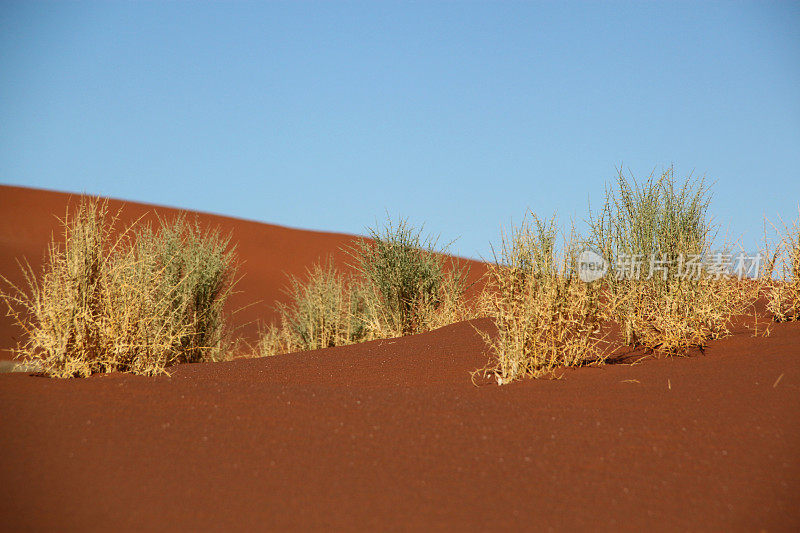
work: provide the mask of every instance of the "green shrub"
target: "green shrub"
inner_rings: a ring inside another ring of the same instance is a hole
[[[332,258],[324,264],[314,264],[307,272],[305,280],[291,275],[288,291],[289,303],[277,305],[281,321],[280,326],[271,326],[263,333],[258,351],[262,355],[273,355],[287,352],[312,350],[355,343],[368,339],[369,335],[365,319],[365,304],[362,294],[357,285],[336,271]]]
[[[423,238],[420,232],[402,219],[396,224],[389,220],[383,229],[369,229],[369,239],[361,239],[347,251],[354,260],[354,276],[344,276],[335,269],[332,260],[311,266],[304,280],[291,275],[287,292],[289,303],[277,304],[281,323],[268,326],[262,333],[256,353],[263,356],[296,351],[310,350],[417,333],[473,317],[474,310],[464,304],[466,268],[458,268],[456,262],[444,255],[447,247],[437,251],[435,240],[429,237]]]
[[[624,332],[627,344],[674,353],[683,353],[690,347],[704,347],[708,340],[726,335],[731,317],[744,312],[755,296],[750,287],[727,276],[714,275],[691,266],[689,261],[702,262],[709,258],[715,229],[708,217],[710,194],[703,181],[687,178],[681,186],[676,185],[673,168],[669,168],[659,177],[650,176],[644,183],[628,182],[620,171],[616,186],[607,189],[605,203],[598,215],[590,214],[591,244],[600,251],[609,264],[609,273],[604,277],[605,301]]]
[[[141,225],[136,228],[134,236],[136,265],[145,272],[155,272],[158,285],[154,288],[159,298],[171,303],[171,313],[190,330],[191,334],[183,336],[181,340],[181,362],[195,362],[220,359],[223,355],[225,330],[223,311],[225,303],[232,290],[235,281],[234,252],[230,245],[230,238],[223,237],[218,230],[202,230],[197,222],[190,224],[184,215],[179,215],[171,222],[161,219],[157,230],[148,225]]]
[[[379,331],[378,336],[408,335],[424,331],[450,321],[461,307],[467,270],[459,267],[445,255],[449,246],[437,248],[437,240],[429,236],[422,237],[422,229],[417,229],[401,218],[396,224],[390,218],[382,228],[368,228],[368,239],[362,239],[349,251],[355,262],[354,267],[362,278],[369,318],[373,330]]]

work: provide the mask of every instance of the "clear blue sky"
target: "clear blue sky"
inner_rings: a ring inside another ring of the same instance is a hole
[[[386,213],[406,216],[447,240],[460,237],[454,250],[463,256],[487,256],[501,225],[520,218],[528,206],[543,215],[555,210],[564,218],[584,219],[588,200],[599,204],[605,184],[621,163],[639,177],[674,163],[680,176],[692,172],[716,182],[712,213],[752,250],[761,234],[763,216],[795,218],[800,197],[800,3],[425,3],[46,3],[0,2],[0,179],[2,183],[98,194],[219,213],[296,227],[358,233]]]

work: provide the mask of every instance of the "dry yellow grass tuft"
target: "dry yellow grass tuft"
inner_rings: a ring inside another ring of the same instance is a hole
[[[687,179],[682,185],[676,184],[673,169],[669,168],[659,177],[651,176],[642,183],[630,182],[620,172],[616,185],[607,190],[604,206],[600,212],[591,216],[591,244],[598,249],[609,264],[609,272],[603,280],[603,300],[608,303],[613,318],[620,325],[628,344],[672,354],[684,354],[690,347],[703,348],[709,340],[727,335],[732,317],[746,313],[757,297],[757,287],[725,273],[709,271],[705,262],[716,257],[725,257],[727,253],[712,254],[713,228],[707,216],[710,195],[702,180]]]
[[[502,237],[501,253],[490,270],[483,308],[497,326],[497,337],[485,336],[492,357],[484,370],[502,384],[524,377],[552,376],[555,368],[604,362],[611,347],[604,327],[616,323],[625,344],[669,355],[685,355],[693,348],[703,349],[710,340],[729,335],[733,318],[754,311],[761,284],[726,271],[729,265],[722,259],[733,256],[724,250],[712,255],[713,228],[706,214],[711,199],[702,180],[677,184],[671,168],[658,177],[650,176],[644,183],[630,182],[620,174],[615,186],[608,188],[602,211],[589,217],[590,235],[583,244],[572,232],[559,257],[556,251],[557,228],[554,219],[543,221],[534,215]],[[785,309],[783,317],[796,312],[792,283],[783,283],[773,305]],[[580,280],[582,251],[588,253],[603,265],[600,274],[587,282]],[[789,272],[800,271],[800,253],[788,253]],[[786,242],[800,242],[795,232]]]
[[[258,348],[259,355],[272,355],[297,351],[313,350],[351,344],[370,339],[371,334],[364,319],[365,300],[360,289],[354,281],[347,278],[336,270],[332,259],[328,259],[325,264],[314,264],[307,272],[305,281],[295,276],[290,276],[287,294],[290,299],[290,303],[277,305],[282,320],[279,325],[271,325],[262,334]]]
[[[3,278],[9,288],[0,294],[10,314],[26,334],[16,353],[24,362],[53,377],[87,376],[97,372],[125,371],[148,375],[159,374],[175,363],[218,359],[224,356],[224,326],[222,307],[233,286],[233,252],[228,250],[228,241],[214,232],[204,233],[181,218],[172,223],[163,222],[157,230],[145,225],[130,227],[116,237],[114,229],[119,214],[110,215],[105,201],[82,198],[74,217],[67,214],[63,222],[63,243],[51,242],[42,274],[38,276],[27,263],[23,268],[28,287],[15,286]]]
[[[602,362],[604,358],[600,333],[601,316],[596,285],[579,280],[575,267],[575,239],[570,239],[562,257],[557,257],[556,246],[557,229],[554,218],[546,222],[532,214],[520,224],[501,236],[500,257],[495,258],[495,264],[490,267],[483,308],[497,326],[497,336],[483,334],[491,353],[489,365],[478,372],[493,376],[500,385],[520,378],[550,376],[556,368]]]
[[[422,332],[473,317],[476,310],[464,302],[466,269],[461,269],[445,253],[447,247],[437,250],[436,239],[421,236],[421,231],[402,219],[394,224],[390,219],[383,228],[369,230],[370,239],[362,239],[347,251],[354,261],[355,275],[347,278],[335,269],[332,261],[312,266],[304,281],[294,276],[289,279],[289,304],[278,305],[280,324],[268,326],[262,334],[255,354],[263,356],[351,344],[370,340],[403,336]]]
[[[791,226],[782,223],[780,228],[775,228],[779,236],[779,240],[773,253],[769,253],[769,246],[767,245],[768,264],[763,278],[767,287],[768,303],[767,309],[776,321],[783,321],[800,320],[800,216],[797,221]]]

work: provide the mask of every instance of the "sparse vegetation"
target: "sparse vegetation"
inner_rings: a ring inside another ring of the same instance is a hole
[[[484,309],[498,327],[496,336],[483,334],[491,353],[490,363],[482,372],[492,375],[501,385],[523,377],[539,377],[551,375],[556,368],[604,361],[604,352],[600,333],[601,319],[596,283],[585,283],[578,278],[575,259],[576,240],[573,235],[565,244],[563,253],[559,256],[557,249],[558,228],[554,217],[546,222],[532,213],[520,225],[501,235],[500,256],[496,258],[488,273],[488,285],[484,297]]]
[[[604,301],[623,330],[627,344],[680,355],[692,347],[703,348],[709,340],[727,335],[731,317],[744,313],[756,296],[751,284],[739,282],[727,273],[709,271],[702,262],[713,258],[711,251],[714,229],[708,217],[710,195],[703,181],[689,178],[680,186],[676,185],[673,169],[669,168],[659,177],[650,176],[644,183],[628,182],[620,171],[616,186],[607,189],[605,204],[598,215],[590,215],[591,242],[609,262],[609,273],[604,279]],[[727,257],[728,253],[720,253],[719,257]]]
[[[148,225],[132,226],[118,235],[115,230],[118,214],[110,215],[105,201],[82,198],[74,215],[63,220],[63,243],[51,242],[42,274],[39,278],[28,264],[23,268],[28,287],[12,286],[1,294],[12,317],[25,333],[25,338],[17,348],[17,354],[24,362],[54,377],[86,376],[100,372],[125,371],[148,375],[158,374],[176,363],[215,360],[223,356],[225,329],[222,307],[234,284],[233,252],[218,232],[204,232],[179,217],[173,224],[163,220],[157,229]]]
[[[779,240],[773,253],[769,253],[769,246],[765,252],[769,260],[765,270],[764,280],[767,288],[768,303],[767,308],[777,322],[800,320],[800,216],[797,221],[791,226],[782,223],[780,228],[776,228],[779,235]]]
[[[281,320],[280,325],[271,325],[262,335],[258,352],[264,355],[350,344],[369,340],[414,334],[470,318],[471,309],[463,302],[467,271],[446,255],[447,247],[437,248],[436,238],[422,236],[422,231],[402,219],[395,223],[389,219],[384,227],[368,229],[368,238],[360,240],[347,251],[353,260],[354,276],[346,278],[334,269],[332,262],[311,267],[304,283],[296,277],[290,278],[289,303],[277,305]]]
[[[365,319],[365,301],[363,293],[353,280],[347,278],[336,270],[332,259],[328,259],[327,263],[314,265],[307,271],[306,280],[291,275],[288,288],[289,304],[279,303],[278,308],[281,318],[281,325],[270,325],[262,335],[260,342],[259,353],[267,355],[297,351],[313,350],[356,343],[368,339],[370,334]]]
[[[708,216],[710,194],[703,180],[688,179],[677,184],[672,167],[657,177],[652,175],[642,183],[620,176],[608,190],[601,211],[590,214],[588,239],[579,239],[573,230],[559,252],[557,219],[543,220],[531,212],[520,225],[501,235],[499,255],[489,270],[479,312],[494,319],[498,334],[485,336],[492,358],[484,370],[502,384],[520,378],[552,375],[555,368],[603,362],[612,347],[606,336],[616,322],[627,345],[671,355],[688,353],[691,348],[704,348],[710,340],[727,335],[733,317],[745,314],[756,299],[759,284],[737,278],[722,262],[716,271],[713,260],[732,257],[726,250],[712,254],[715,229]],[[416,333],[475,316],[463,300],[465,272],[446,264],[446,249],[436,249],[436,242],[402,220],[394,224],[391,220],[382,228],[369,230],[369,236],[349,250],[356,275],[346,282],[330,265],[313,267],[306,282],[291,279],[290,304],[281,307],[282,325],[271,327],[263,337],[261,353],[310,349]],[[588,283],[579,279],[578,254],[589,247],[606,259],[607,272],[600,279]],[[771,305],[780,307],[783,319],[797,315],[796,285],[784,282]],[[796,281],[800,263],[796,245],[800,240],[796,231],[785,239],[788,252],[786,273]]]
[[[407,335],[429,330],[432,324],[442,321],[442,313],[454,312],[463,294],[466,273],[451,262],[449,270],[446,266],[448,245],[437,250],[437,240],[429,236],[422,237],[422,229],[415,228],[402,218],[396,224],[389,218],[383,228],[368,228],[369,239],[360,239],[350,252],[355,261],[354,266],[363,281],[374,329],[390,335]]]
[[[607,191],[601,211],[590,213],[588,238],[580,239],[573,230],[561,243],[556,218],[545,220],[530,212],[519,225],[502,234],[499,252],[488,271],[484,293],[477,308],[464,300],[467,272],[435,239],[401,219],[374,228],[346,251],[353,262],[344,272],[336,269],[332,259],[311,266],[304,277],[289,276],[286,303],[278,303],[280,321],[263,331],[256,353],[264,355],[311,350],[418,333],[481,315],[492,318],[498,334],[485,337],[492,357],[484,371],[502,384],[524,377],[550,376],[556,368],[604,362],[611,346],[607,338],[609,327],[617,323],[625,344],[667,354],[684,354],[728,333],[733,316],[745,314],[765,285],[769,296],[768,309],[777,321],[800,319],[800,221],[784,231],[759,284],[735,278],[729,271],[708,269],[716,229],[708,217],[710,194],[702,179],[677,183],[672,168],[641,183],[620,175]],[[17,350],[23,364],[55,377],[87,376],[96,372],[126,371],[152,376],[177,363],[220,360],[228,353],[224,305],[234,285],[235,257],[228,240],[215,231],[206,231],[182,217],[154,224],[137,223],[119,232],[105,202],[83,198],[74,214],[63,220],[63,242],[51,242],[42,275],[25,266],[26,288],[13,286],[0,294],[26,337]],[[588,246],[606,260],[607,273],[593,282],[580,280],[578,257]]]
[[[650,176],[645,182],[629,181],[620,173],[615,184],[608,188],[602,210],[589,216],[590,235],[585,244],[605,258],[607,271],[603,277],[589,283],[580,282],[577,269],[578,241],[573,230],[560,255],[556,254],[558,229],[554,219],[544,221],[533,214],[518,227],[503,235],[500,256],[490,270],[484,309],[497,325],[497,336],[485,336],[492,357],[486,371],[502,384],[521,377],[551,376],[555,368],[603,361],[610,347],[603,332],[606,325],[617,323],[626,344],[671,355],[684,354],[691,348],[704,348],[709,340],[727,335],[734,316],[746,314],[756,300],[759,286],[751,280],[739,279],[729,270],[731,254],[726,251],[711,254],[715,229],[708,216],[710,196],[703,180],[688,180],[677,185],[672,167],[658,177]],[[785,273],[789,282],[781,284],[771,305],[784,310],[782,316],[792,316],[797,300],[792,300],[792,272],[800,272],[800,253],[791,254],[791,245],[787,245]],[[795,230],[783,242],[800,242]]]
[[[136,266],[143,272],[160,272],[157,293],[161,299],[170,301],[172,312],[192,333],[181,338],[180,362],[196,362],[206,360],[218,360],[224,358],[227,347],[225,340],[224,306],[233,288],[235,279],[235,253],[230,244],[230,238],[223,237],[218,230],[203,230],[197,222],[190,223],[184,215],[179,215],[174,221],[160,220],[157,229],[148,224],[139,225],[134,228],[133,240]]]

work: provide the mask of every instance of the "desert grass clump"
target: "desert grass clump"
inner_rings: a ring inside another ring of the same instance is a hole
[[[734,278],[723,269],[709,270],[708,265],[723,264],[722,259],[731,256],[725,251],[712,255],[711,248],[716,229],[709,220],[708,211],[711,196],[703,180],[688,178],[680,185],[676,184],[673,168],[669,168],[658,177],[651,176],[641,184],[634,177],[630,183],[620,171],[616,185],[607,189],[605,203],[599,214],[590,216],[591,244],[600,251],[608,263],[608,273],[603,280],[604,298],[621,328],[628,344],[672,354],[683,354],[691,347],[703,348],[709,340],[727,335],[733,315],[742,314],[755,297],[750,285]]]
[[[490,364],[482,371],[494,377],[499,384],[505,384],[520,378],[551,376],[556,368],[602,361],[604,357],[600,332],[601,318],[596,287],[596,283],[585,283],[578,278],[576,267],[576,240],[573,235],[565,244],[561,254],[556,249],[558,233],[555,217],[544,221],[532,213],[521,224],[502,234],[499,255],[489,269],[487,287],[484,296],[484,308],[497,327],[497,335],[484,335],[491,354]]]
[[[233,251],[226,251],[228,241],[184,225],[181,218],[174,224],[163,223],[159,229],[129,227],[119,235],[115,230],[118,214],[110,215],[105,201],[82,198],[74,216],[63,219],[64,243],[50,242],[42,274],[38,277],[28,263],[23,269],[27,284],[26,288],[11,285],[2,295],[12,317],[25,333],[16,353],[25,363],[53,377],[83,377],[102,372],[124,371],[154,376],[175,363],[208,360],[220,357],[224,327],[221,308],[233,284]]]
[[[349,252],[354,261],[354,268],[360,276],[365,302],[366,321],[374,336],[381,338],[419,333],[457,321],[466,311],[463,301],[467,269],[459,267],[454,260],[446,255],[449,246],[438,247],[436,238],[422,235],[422,228],[416,228],[403,219],[395,223],[390,218],[383,227],[368,228],[368,239],[360,239]]]
[[[313,350],[356,343],[369,339],[370,333],[366,325],[365,314],[365,301],[359,285],[336,270],[333,260],[329,258],[325,263],[317,263],[307,270],[305,279],[290,275],[287,293],[290,302],[277,304],[281,325],[272,325],[263,332],[258,352],[262,355],[272,355],[297,351]]]
[[[783,223],[780,228],[776,228],[779,234],[779,240],[772,254],[767,249],[768,262],[763,276],[768,300],[767,307],[768,312],[772,314],[773,319],[778,322],[800,320],[800,217],[791,227]]]
[[[307,272],[305,278],[290,276],[287,292],[288,303],[278,303],[279,323],[268,326],[262,333],[256,353],[263,356],[298,351],[311,350],[418,333],[474,317],[475,309],[464,302],[466,268],[459,268],[456,261],[446,256],[447,247],[437,248],[436,239],[422,236],[422,231],[402,219],[395,223],[390,220],[380,229],[369,228],[369,238],[360,239],[346,251],[353,260],[352,274],[345,275],[338,271],[331,260],[313,265]]]
[[[157,295],[157,300],[170,302],[170,316],[187,327],[191,333],[181,337],[179,362],[216,361],[224,358],[228,331],[225,324],[224,306],[235,285],[235,252],[228,237],[223,236],[218,229],[203,230],[197,221],[190,222],[181,214],[171,221],[160,219],[157,228],[147,224],[138,226],[133,233],[133,249],[135,269],[142,275],[151,277],[158,282],[153,288]]]

